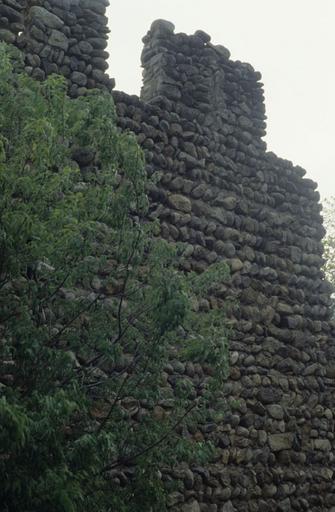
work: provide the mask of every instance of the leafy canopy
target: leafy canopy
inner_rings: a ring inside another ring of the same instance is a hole
[[[335,283],[335,198],[332,197],[325,201],[323,209],[323,214],[326,231],[326,235],[324,239],[324,255],[326,260],[325,267],[325,271],[327,279],[331,282],[334,287]]]
[[[53,75],[41,84],[14,70],[12,51],[1,44],[0,49],[0,353],[0,501],[4,511],[44,512],[161,511],[165,509],[166,491],[159,468],[207,457],[212,448],[193,435],[218,399],[227,364],[227,339],[222,312],[213,310],[204,315],[196,306],[199,300],[226,277],[225,265],[216,265],[200,276],[191,273],[186,276],[178,270],[184,248],[169,245],[156,237],[159,225],[147,221],[147,183],[143,155],[132,134],[118,132],[112,96],[94,91],[87,96],[72,100],[67,96],[65,80]],[[204,377],[187,377],[179,366],[208,364],[213,369]]]

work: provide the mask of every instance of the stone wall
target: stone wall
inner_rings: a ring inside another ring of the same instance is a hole
[[[266,151],[265,136],[265,111],[261,76],[248,64],[232,61],[226,48],[211,44],[209,35],[199,31],[191,36],[175,34],[172,23],[157,20],[145,37],[142,57],[144,80],[141,98],[114,91],[120,129],[133,131],[145,152],[148,173],[156,178],[150,190],[150,216],[161,220],[161,236],[173,242],[182,240],[187,246],[188,259],[184,269],[200,272],[213,262],[223,260],[230,265],[231,278],[216,295],[198,304],[201,309],[222,307],[232,298],[228,315],[233,328],[230,343],[230,376],[223,394],[236,402],[234,408],[219,424],[211,419],[190,436],[212,439],[219,449],[216,461],[204,467],[180,468],[171,473],[163,471],[164,479],[179,478],[179,490],[170,497],[171,510],[187,512],[276,511],[335,511],[334,411],[335,373],[334,327],[329,314],[330,290],[322,271],[322,237],[324,233],[316,184],[305,177],[303,169]],[[107,54],[106,0],[50,0],[42,3],[20,0],[1,0],[0,5],[0,38],[17,45],[24,51],[27,71],[40,80],[52,72],[61,72],[68,78],[71,95],[76,96],[95,86],[113,88],[113,81],[105,74]],[[177,370],[197,382],[206,375],[206,368],[179,365]],[[173,385],[173,364],[167,371],[166,385]]]
[[[161,220],[161,235],[172,242],[181,241],[187,244],[189,257],[186,268],[201,271],[211,263],[224,259],[231,267],[231,281],[218,295],[200,304],[201,308],[222,307],[231,297],[236,305],[229,314],[234,327],[230,342],[231,372],[225,391],[226,397],[236,399],[236,408],[218,425],[209,421],[196,435],[211,438],[220,449],[215,464],[178,471],[169,476],[183,478],[183,488],[171,498],[172,509],[188,512],[267,511],[326,511],[335,510],[334,479],[334,358],[333,325],[329,320],[329,288],[322,271],[322,238],[324,234],[317,185],[306,177],[303,169],[266,151],[266,143],[262,140],[266,127],[261,76],[250,65],[230,60],[229,52],[224,47],[212,45],[208,35],[200,31],[191,36],[175,34],[173,24],[157,21],[145,37],[142,58],[144,82],[140,98],[119,92],[114,93],[121,128],[135,132],[145,152],[148,172],[156,178],[151,190],[151,216]],[[184,368],[186,376],[196,379],[193,368]]]
[[[70,93],[73,97],[87,93],[87,89],[98,88],[106,88],[110,90],[114,87],[114,81],[106,73],[108,66],[107,60],[109,55],[106,51],[108,35],[107,19],[105,13],[108,0],[0,0],[0,40],[15,44],[25,52],[25,70],[33,77],[40,80],[53,73],[63,74],[68,80]]]

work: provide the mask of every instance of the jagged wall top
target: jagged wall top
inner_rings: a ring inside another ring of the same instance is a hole
[[[143,76],[144,80],[141,96],[143,100],[152,103],[169,100],[176,102],[191,113],[195,119],[202,118],[202,123],[219,131],[225,131],[226,122],[235,117],[241,128],[251,133],[254,141],[265,135],[265,113],[263,85],[260,81],[262,75],[253,69],[251,65],[230,59],[230,53],[223,45],[212,45],[210,36],[204,32],[199,30],[192,36],[181,33],[175,33],[173,24],[163,20],[156,20],[143,40],[145,44],[142,55],[142,62],[144,69]]]
[[[227,52],[210,44],[209,36],[200,31],[190,36],[175,33],[172,23],[157,21],[144,39],[145,46],[142,57],[144,76],[142,99],[118,91],[114,92],[120,128],[134,131],[145,152],[148,173],[155,177],[150,189],[150,218],[160,220],[161,236],[172,243],[181,242],[185,245],[188,257],[183,269],[202,272],[213,262],[223,260],[230,266],[231,278],[210,297],[196,306],[203,310],[224,307],[231,326],[230,339],[230,377],[223,391],[228,400],[237,406],[219,422],[209,412],[205,425],[183,433],[190,439],[210,439],[216,447],[215,464],[172,469],[165,476],[165,481],[179,480],[170,499],[170,512],[304,512],[334,512],[335,439],[334,432],[334,324],[329,321],[330,290],[322,271],[322,238],[324,233],[316,184],[306,177],[303,169],[266,151],[262,137],[265,127],[264,107],[260,77],[250,66],[230,60]],[[184,378],[200,389],[199,383],[209,369],[183,365],[174,360],[166,371],[167,396],[178,379]],[[168,404],[161,403],[163,413],[169,414]]]
[[[16,45],[24,51],[26,72],[37,79],[43,79],[51,73],[61,73],[68,79],[70,94],[74,96],[85,94],[87,89],[96,88],[107,88],[111,90],[114,86],[114,82],[106,73],[108,66],[107,60],[109,56],[106,50],[109,30],[107,26],[108,20],[105,14],[108,0],[0,0],[0,39]]]

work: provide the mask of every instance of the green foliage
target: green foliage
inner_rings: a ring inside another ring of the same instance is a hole
[[[331,283],[335,286],[335,198],[333,197],[325,201],[323,211],[324,223],[326,230],[326,235],[324,239],[324,255],[326,260],[325,267],[326,276]]]
[[[334,298],[335,286],[335,198],[332,197],[325,201],[323,207],[323,211],[324,225],[326,229],[326,234],[323,240],[324,252],[324,256],[325,260],[324,269],[325,275],[332,287],[331,305],[332,317],[335,318],[335,302]]]
[[[4,511],[44,512],[163,511],[166,495],[159,468],[183,461],[205,460],[212,451],[212,446],[181,435],[205,420],[221,389],[227,366],[227,337],[221,312],[213,311],[205,314],[197,310],[196,303],[226,278],[226,269],[221,263],[200,276],[193,274],[185,276],[178,270],[182,249],[154,238],[156,225],[147,222],[147,184],[143,155],[131,134],[117,132],[114,105],[110,95],[94,91],[86,97],[69,100],[63,78],[54,75],[42,84],[14,71],[12,57],[4,45],[0,45],[0,479],[0,502]],[[174,361],[207,364],[214,369],[201,383],[174,374],[172,385],[164,371]]]

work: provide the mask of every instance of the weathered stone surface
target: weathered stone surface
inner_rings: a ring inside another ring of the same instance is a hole
[[[174,24],[168,21],[161,19],[154,21],[151,26],[150,29],[152,32],[156,32],[169,33],[169,32],[173,33],[175,29],[175,28]]]
[[[230,267],[232,272],[236,272],[242,269],[243,267],[243,263],[240,259],[236,258],[235,258],[229,261],[229,263]]]
[[[284,412],[281,406],[280,405],[272,404],[274,405],[269,405],[267,408],[271,417],[278,420],[282,420],[284,416]]]
[[[14,43],[16,39],[15,34],[14,34],[10,31],[5,29],[1,29],[0,27],[0,41],[3,41],[9,44],[10,44]]]
[[[328,452],[330,452],[332,447],[331,442],[327,439],[315,439],[313,443],[314,444],[314,448],[317,450]]]
[[[78,7],[80,3],[80,0],[52,0],[52,3],[56,6],[62,9],[66,10],[70,10],[71,8]]]
[[[59,29],[64,26],[64,22],[57,16],[51,12],[44,8],[36,5],[30,8],[29,12],[29,16],[32,21],[38,21],[43,25],[50,28],[55,29]]]
[[[292,510],[291,505],[290,499],[288,498],[285,499],[279,502],[278,507],[278,511],[283,512],[289,512]]]
[[[69,42],[68,41],[67,37],[61,32],[55,29],[53,30],[52,30],[50,35],[48,39],[48,43],[52,46],[57,47],[65,51],[68,49]]]
[[[39,5],[27,6],[25,0],[5,0],[5,4],[0,4],[0,40],[19,45],[27,55],[26,70],[32,77],[42,80],[51,73],[61,73],[68,79],[70,95],[75,96],[86,94],[88,89],[97,88],[112,90],[115,86],[115,81],[103,72],[108,68],[108,53],[104,51],[107,45],[107,18],[105,14],[108,0],[54,0]],[[76,72],[84,74],[87,80],[75,74],[71,79],[71,72]]]
[[[220,44],[214,46],[214,47],[217,52],[226,59],[229,59],[231,54],[230,55],[230,51],[222,45],[218,45]]]
[[[0,16],[6,18],[11,22],[21,22],[22,20],[22,16],[20,10],[16,9],[9,5],[5,5],[3,2],[0,6]]]
[[[237,202],[237,201],[236,197],[232,196],[228,196],[222,200],[222,206],[227,209],[230,210],[231,210],[235,209]]]
[[[77,72],[79,71],[74,71],[71,75],[71,79],[74,83],[79,85],[80,86],[85,86],[87,83],[87,76],[83,73]]]
[[[292,448],[293,442],[293,434],[289,433],[285,433],[281,434],[273,434],[269,436],[269,444],[271,448],[274,452],[285,450],[289,450]]]
[[[85,41],[79,41],[78,46],[82,53],[88,54],[92,53],[93,49],[93,47],[89,42]]]
[[[90,37],[86,40],[93,46],[94,49],[100,50],[104,50],[107,46],[107,44],[108,44],[106,39],[101,37]]]
[[[281,400],[282,396],[282,392],[278,388],[274,388],[269,386],[270,387],[264,387],[259,390],[258,394],[258,398],[262,403],[267,404],[272,404]]]
[[[197,30],[195,33],[195,36],[199,37],[204,43],[208,43],[211,39],[211,36],[205,32],[201,30]]]
[[[201,509],[199,504],[198,501],[194,500],[192,502],[184,504],[182,508],[182,512],[201,512]]]
[[[186,213],[190,213],[192,211],[192,207],[191,202],[188,198],[179,194],[171,194],[168,198],[169,205],[177,210],[179,210]]]
[[[236,509],[233,505],[231,501],[229,501],[225,503],[222,508],[222,512],[235,512],[236,510]]]

